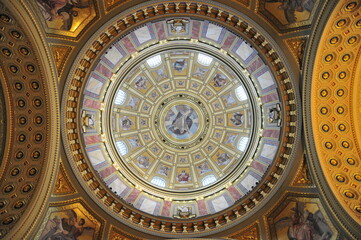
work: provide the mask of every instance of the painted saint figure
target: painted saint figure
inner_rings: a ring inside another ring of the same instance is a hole
[[[159,168],[157,173],[165,176],[169,176],[168,175],[170,171],[170,168],[167,166],[163,165],[162,164]]]
[[[234,113],[234,114],[230,120],[235,126],[240,126],[242,125],[244,121],[244,117],[243,114],[239,113],[241,112],[238,112]]]
[[[76,213],[72,210],[68,210],[66,213],[67,217],[60,218],[58,215],[48,221],[42,234],[40,237],[41,240],[77,240],[81,236],[82,236],[85,230],[91,234],[94,232],[94,228],[90,227],[85,227],[86,222],[84,218],[79,219]]]
[[[173,65],[173,67],[176,71],[181,72],[186,68],[187,64],[186,60],[184,59],[179,59],[175,61]]]
[[[180,172],[177,176],[177,181],[180,183],[188,183],[191,179],[190,174],[188,173],[184,170],[182,170],[181,173]]]
[[[199,174],[202,175],[206,173],[211,171],[211,169],[209,167],[207,162],[205,162],[197,166],[198,170],[199,170]]]
[[[137,165],[141,168],[147,168],[145,169],[149,168],[150,164],[149,157],[147,156],[142,156],[142,155],[138,157],[137,160]]]
[[[133,125],[134,124],[133,121],[126,116],[125,116],[120,120],[121,122],[121,126],[123,130],[129,130]]]
[[[140,76],[136,78],[135,81],[135,88],[138,89],[146,89],[147,87],[147,79],[145,77],[141,76]]]
[[[224,86],[228,83],[227,82],[226,76],[225,76],[221,74],[216,74],[213,79],[213,86],[215,87],[219,87],[219,88]]]
[[[284,11],[284,15],[288,23],[293,23],[297,22],[296,13],[297,12],[302,12],[306,11],[310,13],[312,10],[314,6],[316,1],[314,0],[268,0],[265,2],[281,2],[281,5],[278,6],[278,8]]]
[[[218,153],[217,156],[217,163],[219,166],[228,164],[230,161],[230,156],[226,153]]]

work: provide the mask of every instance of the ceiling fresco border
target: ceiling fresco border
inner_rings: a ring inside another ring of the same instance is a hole
[[[41,46],[45,45],[44,36],[40,28],[32,19],[33,15],[25,6],[18,2],[3,1],[0,5],[2,14],[1,23],[4,38],[8,41],[6,46],[11,54],[4,59],[2,66],[8,86],[7,90],[10,99],[7,108],[10,130],[7,140],[8,148],[7,155],[4,159],[6,163],[2,166],[6,175],[2,176],[2,197],[10,196],[1,203],[2,213],[0,230],[2,236],[6,235],[15,239],[26,238],[36,224],[46,206],[46,200],[50,195],[56,172],[58,157],[60,130],[59,111],[56,76],[54,67],[48,64],[52,59],[49,50]],[[44,199],[45,201],[35,201],[35,199]],[[4,47],[4,42],[0,42],[1,46]],[[36,38],[33,33],[41,37]],[[20,232],[19,229],[27,229]]]
[[[360,158],[359,139],[356,128],[358,127],[356,120],[359,115],[356,107],[359,103],[357,88],[360,65],[360,40],[358,36],[350,35],[361,23],[359,19],[360,11],[360,1],[341,1],[337,3],[330,2],[322,14],[320,20],[314,24],[313,34],[310,39],[305,68],[303,72],[305,78],[303,94],[304,118],[306,123],[305,135],[312,174],[318,188],[322,194],[323,203],[332,214],[337,216],[339,224],[351,235],[355,238],[360,237],[359,224],[361,216],[360,197],[360,183],[356,176],[359,171]],[[318,34],[320,28],[324,28],[324,35]],[[319,49],[315,52],[311,52],[311,49]]]
[[[104,1],[103,2],[103,6],[106,14],[111,12],[118,7],[130,1],[128,0],[106,0]]]
[[[120,229],[112,225],[110,227],[107,235],[108,239],[113,239],[118,240],[125,239],[142,240],[143,238],[138,237],[126,232],[124,232]]]
[[[76,61],[80,62],[80,67],[76,71],[71,73],[72,78],[66,87],[72,86],[70,91],[64,93],[63,106],[69,106],[63,109],[64,115],[68,119],[64,119],[63,138],[65,142],[70,141],[71,145],[66,147],[67,153],[73,166],[77,166],[79,170],[74,168],[75,171],[79,171],[90,186],[85,188],[88,193],[92,195],[90,188],[94,189],[98,198],[102,199],[113,207],[113,211],[121,213],[127,219],[126,223],[130,224],[133,221],[142,224],[147,230],[150,226],[154,229],[164,229],[167,231],[183,232],[183,224],[179,223],[174,226],[157,221],[153,222],[149,215],[144,214],[146,219],[139,219],[140,216],[131,213],[136,210],[129,207],[125,207],[122,203],[115,203],[114,197],[110,194],[106,193],[101,183],[96,180],[85,162],[80,150],[81,146],[77,141],[78,135],[76,130],[75,120],[77,116],[75,112],[79,95],[79,90],[83,83],[86,74],[96,54],[104,50],[104,46],[121,32],[125,32],[128,27],[141,24],[145,17],[149,20],[151,16],[155,15],[154,8],[149,8],[144,11],[139,11],[134,14],[125,16],[120,20],[114,26],[110,26],[107,30],[97,32],[98,36],[98,40],[89,40],[87,44],[93,46],[84,53],[83,59],[78,57]],[[188,10],[186,6],[182,5],[177,10],[176,5],[172,4],[164,5],[158,2],[157,13],[159,15],[171,16],[170,13],[187,13],[190,15],[196,13],[204,15],[205,18],[218,16],[220,23],[225,24],[236,31],[244,32],[248,39],[252,39],[264,52],[269,54],[268,57],[270,61],[275,63],[275,70],[284,85],[282,85],[287,96],[285,101],[289,104],[288,113],[288,117],[291,122],[287,129],[289,131],[287,139],[283,146],[284,150],[279,159],[279,165],[272,172],[273,177],[263,186],[269,191],[271,186],[275,183],[284,170],[287,164],[293,157],[295,153],[291,149],[295,144],[299,142],[297,131],[300,127],[298,123],[300,115],[296,115],[298,100],[298,96],[292,88],[293,86],[290,77],[293,79],[287,72],[285,65],[281,64],[279,55],[272,48],[269,42],[254,29],[234,15],[224,11],[214,11],[205,4],[191,4]],[[190,233],[195,225],[202,228],[207,227],[214,228],[220,226],[229,221],[247,213],[259,203],[264,198],[262,194],[258,193],[243,205],[239,204],[235,209],[228,211],[228,215],[224,216],[214,216],[210,219],[195,224],[190,221],[186,221],[191,224]],[[228,226],[235,225],[238,221],[233,221]],[[141,229],[143,228],[134,224],[134,228]],[[156,235],[158,231],[152,230]],[[200,236],[206,233],[196,234]],[[256,189],[251,192],[256,193]],[[66,97],[68,93],[70,98]]]

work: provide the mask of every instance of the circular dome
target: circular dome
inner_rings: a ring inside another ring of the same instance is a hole
[[[199,44],[195,45],[188,42],[186,46],[180,40],[171,44],[163,44],[161,52],[158,48],[149,49],[146,55],[135,58],[122,67],[129,70],[115,76],[105,95],[105,112],[102,122],[111,127],[107,134],[105,143],[110,151],[116,149],[113,160],[125,178],[140,185],[151,185],[157,189],[152,193],[158,196],[175,198],[181,200],[204,196],[205,192],[194,192],[206,187],[207,194],[212,193],[211,186],[223,183],[223,178],[233,182],[249,163],[245,157],[254,154],[256,142],[255,133],[260,134],[261,112],[259,106],[255,106],[257,95],[255,87],[242,73],[239,65],[227,56],[221,56],[208,46]]]
[[[160,236],[168,236],[174,232],[196,236],[204,236],[209,232],[225,226],[228,221],[246,219],[246,214],[265,202],[265,198],[272,195],[271,188],[278,188],[284,171],[295,154],[299,128],[297,110],[298,98],[287,70],[276,50],[257,29],[234,13],[217,9],[221,15],[228,14],[229,18],[213,19],[200,13],[213,8],[205,4],[201,9],[192,3],[178,5],[190,9],[187,17],[181,15],[173,4],[165,5],[161,4],[148,8],[143,5],[138,10],[148,16],[137,21],[130,21],[133,15],[118,18],[95,36],[79,55],[79,65],[75,65],[64,92],[64,140],[69,158],[77,177],[96,203],[117,219],[142,231],[153,231]]]

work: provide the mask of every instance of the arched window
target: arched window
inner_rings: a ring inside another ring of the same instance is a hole
[[[217,179],[216,178],[214,175],[208,175],[202,179],[202,185],[205,186],[210,184],[216,182]]]
[[[197,62],[201,64],[202,65],[206,66],[210,66],[212,62],[213,59],[210,57],[206,55],[199,53],[198,55]]]
[[[243,101],[248,99],[248,97],[245,90],[243,86],[242,85],[238,87],[235,90],[235,94],[239,101]]]
[[[238,147],[237,145],[238,150],[242,151],[243,152],[244,152],[248,143],[249,139],[249,137],[241,137],[238,143]]]
[[[123,90],[119,89],[115,99],[114,103],[120,105],[124,104],[124,103],[126,99],[126,94]]]
[[[147,60],[146,61],[149,66],[149,67],[154,68],[158,66],[162,63],[162,60],[160,55],[155,55],[157,56],[152,57]]]
[[[151,183],[160,187],[164,187],[166,186],[166,182],[163,178],[155,176],[155,177],[152,178]]]
[[[128,153],[128,149],[125,143],[123,142],[125,141],[118,141],[117,143],[116,141],[116,146],[118,150],[120,155],[123,156],[127,154]]]

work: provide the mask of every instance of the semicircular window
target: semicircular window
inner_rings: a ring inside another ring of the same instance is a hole
[[[166,186],[166,182],[163,178],[155,176],[151,181],[151,183],[160,187],[164,187]]]
[[[205,177],[202,179],[202,182],[203,186],[209,185],[210,184],[214,182],[216,182],[217,179],[216,178],[214,175],[209,175]]]

